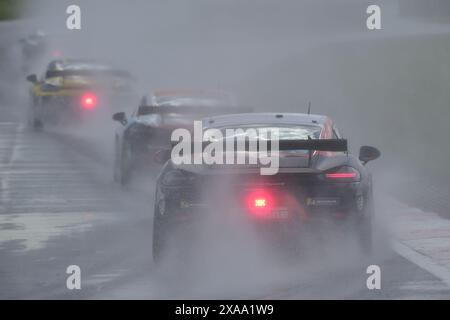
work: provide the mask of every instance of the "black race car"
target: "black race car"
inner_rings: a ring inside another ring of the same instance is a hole
[[[203,117],[221,114],[244,112],[249,112],[249,108],[237,107],[234,97],[230,93],[219,91],[191,90],[159,90],[148,96],[144,96],[135,111],[127,118],[125,112],[119,112],[113,115],[113,120],[117,121],[122,124],[115,133],[115,147],[114,180],[123,185],[128,183],[136,169],[147,169],[152,172],[159,172],[162,163],[166,162],[171,146],[171,135],[173,130],[180,128],[192,129],[193,121],[202,119]]]
[[[167,161],[157,179],[154,210],[153,251],[154,260],[159,261],[167,251],[168,242],[174,240],[177,233],[206,218],[215,215],[227,219],[236,219],[272,236],[276,235],[286,239],[288,243],[295,243],[292,239],[302,234],[304,229],[310,229],[310,225],[322,226],[324,222],[339,225],[350,225],[365,252],[371,252],[371,221],[373,213],[372,178],[365,164],[379,157],[379,152],[375,147],[364,146],[360,148],[359,158],[349,153],[347,149],[347,141],[342,137],[330,118],[326,116],[291,113],[255,113],[251,114],[225,115],[203,119],[203,130],[217,129],[223,132],[223,141],[229,141],[238,137],[246,136],[248,128],[277,130],[279,168],[275,175],[261,175],[261,164],[198,164],[174,163],[173,159]],[[236,150],[249,155],[261,153],[262,149],[250,150],[248,141],[243,150]],[[257,136],[257,140],[261,141],[267,137]],[[272,142],[273,138],[266,140]]]
[[[114,108],[131,103],[135,97],[134,90],[135,80],[128,72],[114,68],[109,65],[90,60],[69,60],[54,60],[49,63],[44,73],[40,79],[34,74],[28,76],[27,80],[32,83],[30,94],[31,99],[29,114],[29,121],[36,128],[41,128],[45,123],[62,124],[80,121],[85,117],[91,117],[97,113],[105,113],[114,114]]]

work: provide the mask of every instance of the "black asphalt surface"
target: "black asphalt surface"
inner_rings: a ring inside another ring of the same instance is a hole
[[[1,174],[2,184],[0,258],[1,262],[0,277],[2,298],[181,298],[285,298],[289,299],[306,298],[449,298],[450,289],[428,273],[391,251],[388,242],[379,240],[386,247],[380,248],[374,258],[368,260],[358,257],[350,257],[351,263],[343,263],[339,258],[331,256],[328,267],[311,268],[315,265],[312,261],[294,266],[289,265],[271,266],[268,271],[261,267],[261,273],[249,281],[248,267],[243,266],[242,272],[215,265],[201,276],[192,270],[182,270],[187,279],[174,279],[154,267],[151,260],[151,222],[152,194],[151,183],[143,190],[122,190],[111,182],[111,167],[106,163],[98,163],[98,157],[94,154],[90,157],[86,147],[90,142],[72,138],[60,133],[37,133],[30,131],[20,122],[0,123],[2,154],[10,155],[2,159]],[[80,265],[82,272],[82,291],[71,291],[66,288],[66,267],[72,264]],[[380,265],[382,272],[382,290],[369,291],[366,287],[366,267],[371,264]],[[229,261],[230,266],[236,268],[236,261]],[[249,285],[242,285],[248,279]]]

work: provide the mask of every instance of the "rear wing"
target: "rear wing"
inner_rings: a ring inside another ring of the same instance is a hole
[[[253,108],[244,107],[240,107],[222,106],[218,107],[212,106],[149,106],[143,105],[138,108],[138,116],[144,115],[155,114],[163,115],[168,114],[189,114],[212,115],[232,114],[236,113],[248,113],[253,112]]]
[[[348,150],[347,139],[309,139],[307,140],[281,140],[278,142],[280,151],[299,150],[318,151],[341,152],[347,152]]]
[[[311,155],[313,151],[343,152],[348,152],[347,139],[309,139],[307,140],[278,140],[278,151],[287,151],[304,150],[309,151]],[[250,150],[251,141],[247,139],[244,140],[245,144],[245,150],[236,150],[239,151],[258,151],[260,147],[259,140],[255,140],[259,142],[253,145],[256,145],[256,150]],[[272,145],[276,145],[276,142],[272,140],[266,140],[267,144],[265,149],[270,151],[272,149]],[[211,142],[207,141],[202,141],[202,150],[206,148]],[[191,147],[193,148],[190,150],[195,150],[194,146],[197,142],[193,141]],[[234,140],[234,145],[236,149],[237,140]],[[176,145],[179,142],[172,142],[172,146]]]
[[[276,146],[278,143],[278,147],[275,151],[290,151],[303,150],[308,151],[308,167],[310,167],[313,153],[315,151],[338,152],[348,152],[347,139],[309,139],[307,140],[280,140],[276,141],[270,140],[266,140],[265,150],[272,152],[272,145]],[[258,152],[260,148],[260,140],[255,140],[251,141],[247,139],[243,141],[245,144],[245,150],[236,150],[237,141],[234,140],[234,151],[254,151]],[[191,145],[191,152],[198,152],[195,145],[197,142],[193,141]],[[203,140],[201,152],[212,142],[204,141]],[[172,141],[172,148],[180,142]]]

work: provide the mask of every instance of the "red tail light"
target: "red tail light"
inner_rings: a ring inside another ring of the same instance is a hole
[[[54,58],[58,58],[62,57],[62,52],[58,50],[54,50],[53,52],[52,50],[52,55]]]
[[[341,181],[352,182],[359,181],[360,179],[360,173],[355,169],[351,167],[342,167],[337,170],[338,171],[329,172],[325,174],[325,177],[330,180]]]
[[[326,177],[330,179],[344,179],[355,178],[357,175],[358,174],[354,172],[351,172],[347,173],[332,173],[326,174]]]
[[[254,207],[257,208],[263,208],[267,206],[267,199],[265,198],[256,198],[254,201]]]
[[[90,110],[95,108],[97,104],[97,98],[95,94],[91,93],[86,93],[82,96],[81,100],[81,104],[84,109]]]
[[[273,197],[269,191],[263,190],[254,190],[250,191],[246,198],[246,204],[247,208],[251,214],[262,217],[270,213],[274,205],[274,201]]]

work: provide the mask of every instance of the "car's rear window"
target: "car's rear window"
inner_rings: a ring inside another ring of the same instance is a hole
[[[222,106],[231,105],[231,103],[224,100],[213,98],[203,97],[205,98],[187,97],[160,97],[156,99],[155,104],[159,106],[188,106],[209,107],[207,106],[214,107],[218,107]]]
[[[59,77],[118,77],[126,79],[131,79],[132,77],[130,73],[124,70],[116,69],[112,67],[107,65],[88,63],[74,63],[64,64],[56,62],[52,62],[49,66],[46,73],[46,78]]]
[[[290,126],[272,126],[252,125],[254,126],[238,127],[233,127],[221,128],[225,139],[235,139],[238,137],[242,138],[243,135],[247,139],[249,135],[253,133],[247,129],[256,129],[258,139],[259,138],[264,139],[293,140],[319,139],[322,128],[319,126],[306,125]],[[243,130],[236,130],[241,129]]]

